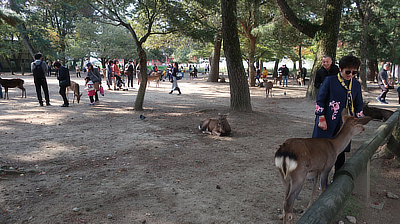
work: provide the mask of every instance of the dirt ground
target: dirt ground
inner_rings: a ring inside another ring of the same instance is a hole
[[[145,98],[143,114],[147,119],[139,119],[140,112],[132,110],[138,87],[126,91],[107,91],[96,106],[89,106],[89,100],[85,91],[80,104],[76,103],[67,108],[61,108],[62,100],[58,93],[58,85],[55,77],[48,78],[52,106],[40,107],[37,101],[32,76],[17,76],[25,80],[28,98],[22,98],[20,89],[10,89],[10,100],[0,99],[0,163],[2,171],[0,178],[0,223],[94,223],[263,223],[282,223],[279,219],[283,204],[283,191],[281,181],[273,159],[275,151],[289,137],[311,137],[314,121],[315,102],[304,99],[306,87],[297,87],[292,79],[289,88],[278,87],[273,88],[273,98],[265,99],[265,89],[256,87],[250,88],[253,111],[249,114],[229,110],[230,100],[229,83],[208,83],[203,76],[194,80],[184,79],[178,82],[183,94],[178,96],[176,92],[170,95],[171,82],[162,82],[157,89],[154,82],[149,85]],[[349,223],[344,216],[353,214],[359,223],[397,223],[400,218],[400,200],[386,198],[386,191],[400,196],[400,175],[398,163],[390,157],[379,157],[371,162],[371,203],[384,204],[382,210],[363,205],[355,193],[349,204],[337,219]],[[217,137],[197,132],[197,125],[203,120],[210,117],[216,118],[219,113],[228,113],[228,120],[233,130],[230,137]],[[383,122],[371,121],[366,127],[366,131],[355,137],[352,146],[353,153]],[[297,220],[306,208],[311,190],[311,182],[307,182],[295,207]],[[379,92],[376,85],[371,84],[370,92],[364,92],[364,98],[376,106],[383,107],[374,100]],[[386,108],[395,111],[398,107],[397,93],[390,91]],[[83,78],[71,78],[80,84],[83,92]],[[1,75],[10,78],[16,76]]]

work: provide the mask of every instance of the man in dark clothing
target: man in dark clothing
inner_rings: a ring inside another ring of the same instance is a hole
[[[382,103],[388,104],[385,99],[387,94],[389,90],[388,80],[388,76],[387,71],[389,71],[391,68],[389,64],[384,64],[383,68],[382,68],[378,74],[377,81],[378,79],[378,84],[382,90],[381,94],[377,98],[378,101]]]
[[[68,107],[69,105],[69,103],[66,94],[66,88],[71,85],[70,78],[69,70],[66,67],[62,66],[60,62],[56,61],[53,64],[53,65],[58,71],[58,75],[57,79],[59,80],[59,84],[60,88],[59,93],[62,97],[64,102],[64,104],[60,106],[62,107]]]
[[[285,86],[285,81],[286,83],[286,88],[287,86],[289,73],[289,69],[286,66],[286,64],[282,65],[278,70],[278,73],[281,73],[282,77],[282,86]]]
[[[303,85],[305,85],[305,80],[307,73],[307,69],[304,67],[302,67],[301,72],[301,77],[303,81]]]
[[[133,81],[134,71],[135,73],[134,67],[132,63],[133,63],[133,60],[129,60],[129,62],[127,66],[127,70],[128,82],[128,87],[133,87]]]
[[[46,73],[47,75],[48,67],[46,63],[42,61],[42,55],[41,53],[37,53],[34,55],[35,61],[31,63],[31,70],[33,74],[36,90],[37,96],[40,106],[43,106],[43,101],[41,92],[41,88],[43,88],[43,91],[45,95],[46,105],[50,107],[50,101],[48,88],[47,81],[45,75]]]
[[[337,66],[332,63],[332,58],[329,56],[325,55],[322,59],[322,67],[318,70],[317,70],[315,78],[314,86],[316,89],[320,89],[319,88],[327,76],[337,75],[339,73],[339,69]]]

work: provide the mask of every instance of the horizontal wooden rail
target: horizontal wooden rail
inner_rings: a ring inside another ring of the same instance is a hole
[[[399,121],[400,107],[384,124],[379,127],[369,139],[365,141],[357,151],[343,166],[335,175],[335,181],[330,185],[304,214],[297,223],[300,224],[328,224],[332,222],[354,189],[354,182],[363,169],[365,169],[370,159],[383,142],[391,133],[396,125]]]

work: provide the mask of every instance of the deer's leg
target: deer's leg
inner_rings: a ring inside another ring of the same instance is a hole
[[[289,218],[289,222],[293,220],[293,207],[295,199],[297,198],[302,188],[305,178],[305,176],[296,176],[296,174],[292,173],[291,176],[291,181],[289,193],[287,197],[285,199],[285,203],[284,207],[285,217]]]
[[[285,200],[288,196],[290,191],[290,184],[291,180],[289,176],[285,179],[283,172],[280,170],[279,169],[281,176],[282,182],[284,186],[285,196]]]
[[[327,169],[329,170],[323,172],[322,174],[321,172],[321,187],[322,191],[325,191],[326,187],[327,189],[328,183],[328,177],[331,169]]]
[[[9,99],[8,91],[8,87],[4,87],[5,90],[4,99],[8,99],[7,100]]]
[[[317,176],[312,179],[313,185],[312,192],[311,196],[310,201],[307,207],[308,208],[312,205],[313,201],[313,197],[314,197],[317,186],[317,184],[319,181],[319,175]]]

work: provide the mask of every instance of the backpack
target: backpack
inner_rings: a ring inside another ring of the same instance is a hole
[[[32,72],[33,72],[33,75],[34,79],[43,79],[45,78],[45,74],[41,65],[42,65],[43,61],[41,61],[40,64],[36,64],[35,62],[35,67]]]

